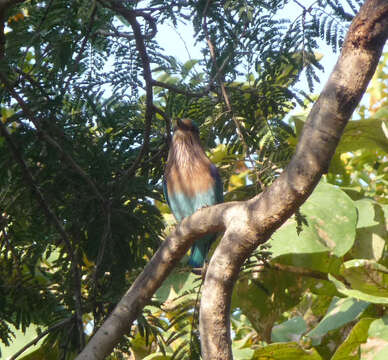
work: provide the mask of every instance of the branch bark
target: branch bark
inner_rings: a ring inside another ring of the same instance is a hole
[[[203,287],[200,315],[200,324],[202,355],[204,359],[232,359],[229,314],[231,293],[242,263],[257,246],[267,240],[275,230],[283,224],[311,193],[328,166],[346,124],[366,89],[367,85],[375,70],[388,34],[388,4],[386,0],[367,0],[352,24],[346,38],[340,58],[321,95],[310,113],[295,154],[288,167],[274,183],[261,194],[248,201],[225,203],[201,209],[191,216],[183,220],[163,244],[105,322],[76,359],[102,359],[111,352],[114,346],[129,329],[131,325],[157,289],[195,240],[205,234],[226,231],[210,262]]]
[[[286,170],[274,183],[261,194],[245,203],[241,212],[236,214],[211,259],[203,286],[200,313],[200,327],[202,354],[203,359],[232,359],[230,331],[230,304],[233,287],[242,263],[257,246],[267,240],[271,235],[309,196],[328,167],[344,128],[361,98],[375,70],[388,34],[388,4],[386,0],[367,0],[351,25],[338,61],[324,89],[309,115],[294,156]]]

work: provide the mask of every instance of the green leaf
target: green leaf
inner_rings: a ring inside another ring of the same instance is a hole
[[[358,353],[360,345],[366,342],[368,338],[368,330],[370,325],[374,319],[370,318],[363,318],[354,326],[346,339],[338,348],[331,360],[343,360],[345,359],[350,360],[355,359],[353,360],[359,359]]]
[[[310,349],[304,349],[298,344],[294,342],[290,342],[288,343],[277,343],[271,344],[256,350],[252,359],[255,360],[321,360],[322,358],[314,348]]]
[[[375,357],[373,357],[373,360],[386,360],[388,357],[388,346],[387,346],[382,349],[382,350],[377,353]]]
[[[354,242],[357,217],[356,208],[353,201],[342,191],[338,188],[332,185],[320,183],[304,205],[300,208],[300,212],[306,217],[307,225],[304,225],[301,234],[297,235],[295,220],[290,220],[277,231],[269,242],[271,246],[271,250],[274,258],[282,258],[275,260],[298,266],[308,267],[317,270],[328,272],[328,271],[335,272],[338,265],[336,258],[342,256],[349,251]],[[333,211],[333,204],[335,204],[335,211]]]
[[[339,292],[344,295],[355,298],[359,300],[360,300],[372,303],[381,304],[388,304],[388,297],[374,296],[361,291],[347,288],[343,283],[330,274],[328,274],[328,276],[329,280],[333,282]]]
[[[383,360],[387,359],[388,355],[388,315],[381,318],[374,320],[370,325],[368,332],[368,339],[367,343],[361,346],[361,358],[364,359]]]
[[[351,152],[364,148],[375,149],[379,147],[384,151],[388,153],[388,138],[386,137],[382,128],[384,122],[379,119],[368,119],[364,120],[350,121],[346,127],[343,135],[337,149],[338,153]]]
[[[388,315],[385,315],[385,316],[372,322],[368,332],[370,337],[374,338],[374,337],[382,339],[388,341]]]
[[[312,339],[313,345],[317,345],[321,342],[321,338],[325,335],[330,331],[337,329],[350,322],[356,319],[367,307],[369,303],[352,298],[342,298],[334,297],[326,314],[314,329],[313,329],[305,335]]]
[[[340,273],[348,281],[352,288],[374,296],[385,297],[388,299],[388,269],[382,265],[372,260],[360,259],[354,259],[344,263],[341,267]]]
[[[297,316],[293,318],[273,327],[271,337],[272,342],[283,342],[298,341],[301,337],[307,330],[307,326],[305,321],[302,316]]]
[[[234,347],[235,343],[235,342],[232,343],[232,347],[233,359],[240,360],[248,360],[252,359],[253,353],[254,355],[254,350],[249,348],[239,348],[235,346]]]
[[[366,199],[355,202],[359,211],[359,216],[358,227],[356,233],[356,240],[353,248],[351,252],[353,258],[371,259],[377,261],[379,261],[383,255],[386,242],[387,235],[386,220],[387,216],[384,212],[384,205],[378,204]]]
[[[367,199],[363,199],[355,201],[356,208],[357,206],[358,215],[357,228],[360,228],[372,226],[373,226],[379,223],[374,220],[375,215],[374,204],[373,200]]]
[[[162,302],[166,301],[169,298],[175,298],[187,291],[194,289],[197,285],[196,280],[199,278],[190,272],[183,272],[178,270],[171,273],[163,283],[161,287],[156,291],[155,296],[156,300]]]

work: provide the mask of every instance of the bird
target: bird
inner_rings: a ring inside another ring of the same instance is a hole
[[[176,127],[171,141],[163,179],[163,188],[165,199],[177,222],[191,215],[199,209],[208,206],[223,202],[223,184],[217,168],[208,158],[201,144],[199,134],[199,129],[191,119],[186,118],[184,119],[177,119]],[[193,268],[202,268],[206,259],[212,243],[216,238],[218,234],[208,234],[203,237],[196,240],[191,249],[189,261],[189,265]]]

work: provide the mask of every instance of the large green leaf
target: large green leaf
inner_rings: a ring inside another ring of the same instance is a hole
[[[332,185],[320,183],[310,197],[301,208],[300,211],[306,220],[307,224],[303,225],[303,230],[298,236],[297,231],[297,225],[295,220],[290,220],[275,233],[270,241],[273,258],[277,261],[328,272],[330,271],[334,272],[339,264],[337,258],[342,256],[347,253],[354,243],[357,218],[356,208],[353,201],[342,191],[339,188]]]
[[[379,223],[373,218],[375,218],[375,214],[374,203],[372,200],[368,199],[363,199],[355,201],[355,204],[357,208],[358,215],[357,228],[361,228],[366,227],[377,225]]]
[[[387,237],[386,216],[384,212],[384,206],[377,203],[369,199],[364,199],[362,200],[355,201],[359,215],[357,227],[355,244],[351,252],[352,253],[352,257],[357,258],[371,259],[377,261],[379,261],[383,255]]]
[[[321,360],[322,358],[314,348],[310,349],[303,349],[301,346],[294,342],[290,342],[288,343],[274,343],[256,350],[254,355],[252,359],[255,360]]]
[[[352,360],[359,360],[358,352],[361,344],[365,343],[368,338],[368,330],[370,325],[374,319],[370,318],[363,318],[353,327],[350,333],[346,339],[338,348],[331,360],[345,360],[343,359]]]
[[[384,360],[388,359],[388,346],[385,346],[382,350],[377,353],[376,356],[373,357],[373,360]]]
[[[314,345],[318,345],[320,342],[322,337],[330,331],[337,329],[359,317],[369,304],[369,303],[352,298],[340,298],[334,297],[326,314],[319,323],[316,327],[306,334],[307,337],[311,338]]]
[[[370,337],[374,337],[386,340],[388,343],[388,315],[386,315],[381,318],[374,321],[373,322],[370,327],[368,332]]]
[[[382,129],[384,121],[380,119],[367,119],[363,120],[351,121],[347,124],[340,142],[337,148],[337,152],[342,153],[355,151],[364,148],[375,148],[380,147],[383,151],[388,152],[388,140]]]
[[[362,291],[349,288],[347,286],[330,274],[329,273],[328,277],[331,282],[335,285],[337,289],[340,293],[349,297],[352,297],[356,299],[372,303],[381,304],[388,304],[388,297],[376,296],[369,294],[368,294]]]
[[[233,342],[232,347],[233,359],[240,360],[248,360],[252,359],[253,353],[254,355],[254,350],[251,349],[246,347],[240,348],[237,346],[235,346],[235,343],[237,342]]]
[[[374,320],[370,325],[368,332],[368,343],[361,345],[361,352],[362,358],[377,360],[384,360],[388,358],[388,315],[381,318]]]
[[[345,278],[352,288],[374,296],[385,297],[388,299],[388,269],[384,266],[372,260],[358,259],[354,259],[344,263],[341,267],[341,275]]]
[[[300,316],[296,316],[278,325],[276,325],[272,328],[272,332],[271,337],[272,342],[283,342],[298,341],[301,337],[307,330],[307,326],[305,320]]]

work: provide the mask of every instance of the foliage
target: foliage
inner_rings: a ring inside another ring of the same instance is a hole
[[[190,117],[199,124],[203,144],[224,178],[226,201],[250,198],[272,182],[285,167],[294,150],[305,115],[288,117],[290,110],[310,99],[297,85],[304,75],[312,89],[320,74],[318,41],[321,37],[337,51],[360,1],[317,1],[307,8],[299,4],[300,16],[292,23],[283,12],[291,2],[285,0],[187,1],[124,2],[126,11],[134,11],[141,28],[152,79],[145,78],[147,64],[123,10],[113,1],[19,1],[0,11],[6,29],[0,35],[0,97],[1,101],[0,160],[0,340],[7,346],[28,329],[47,336],[23,359],[71,359],[83,347],[85,340],[109,313],[171,229],[173,222],[162,199],[160,183],[174,117]],[[296,216],[274,235],[269,248],[259,249],[244,266],[236,286],[232,307],[233,349],[235,359],[289,358],[335,359],[380,351],[376,359],[386,354],[387,332],[384,310],[388,261],[386,254],[387,181],[386,66],[386,55],[368,91],[370,103],[359,108],[357,121],[350,122],[324,181]],[[187,271],[184,260],[147,306],[126,338],[117,347],[111,358],[177,359],[199,359],[200,338],[197,329],[200,279]],[[154,39],[153,29],[164,22],[176,25],[181,22],[191,23],[204,58],[182,64],[165,52]],[[377,342],[376,350],[368,348],[367,338]],[[151,109],[148,102],[150,80],[153,89]],[[146,119],[151,111],[152,123]]]

